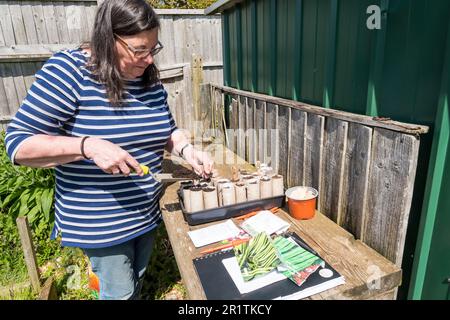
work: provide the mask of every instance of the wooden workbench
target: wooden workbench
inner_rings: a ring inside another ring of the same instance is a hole
[[[323,258],[345,278],[346,283],[310,297],[307,299],[395,299],[396,289],[401,283],[402,270],[362,242],[354,239],[353,235],[348,232],[319,212],[311,220],[295,220],[287,212],[287,208],[283,208],[276,214],[291,223],[290,230],[295,232]],[[208,247],[195,248],[187,233],[189,231],[204,227],[218,222],[189,227],[183,216],[176,191],[180,188],[178,182],[166,187],[160,202],[163,217],[168,235],[189,299],[206,299],[206,297],[192,261],[195,258],[201,256],[200,251]],[[230,176],[232,163],[240,168],[250,169],[254,168],[227,149],[216,144],[210,151],[215,159],[216,167],[223,176]]]

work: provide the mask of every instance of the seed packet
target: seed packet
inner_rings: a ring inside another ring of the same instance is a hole
[[[311,274],[315,272],[319,267],[324,265],[324,261],[312,253],[302,247],[290,238],[286,238],[282,236],[275,237],[272,242],[276,249],[278,257],[280,261],[279,265],[277,266],[277,270],[283,274],[299,286],[303,284]]]

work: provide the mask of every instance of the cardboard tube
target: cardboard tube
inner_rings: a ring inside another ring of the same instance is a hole
[[[232,205],[236,203],[235,194],[234,185],[230,183],[231,184],[224,184],[221,189],[222,200],[222,204],[223,206]]]
[[[235,185],[235,193],[236,203],[246,202],[247,200],[247,192],[245,183],[241,182],[237,182]]]
[[[272,197],[272,182],[270,177],[266,176],[260,178],[260,198],[262,199]]]
[[[227,183],[231,181],[230,180],[222,177],[222,178],[216,180],[215,182],[215,186],[219,189],[219,184]]]
[[[255,180],[253,176],[251,175],[247,175],[249,176],[246,176],[242,178],[242,182],[246,185],[248,185],[248,183],[254,180]]]
[[[204,207],[206,209],[210,209],[218,207],[218,198],[217,191],[216,187],[209,186],[202,189],[203,193]]]
[[[246,186],[247,188],[247,199],[248,201],[260,199],[260,190],[259,181],[254,179],[250,181],[249,181]]]
[[[221,189],[223,185],[230,182],[228,179],[227,179],[221,178],[223,179],[218,180],[216,184],[217,191],[218,197],[218,202],[219,206],[222,206],[222,196]]]
[[[183,201],[186,212],[191,212],[191,204],[190,199],[191,201],[190,188],[192,187],[188,186],[184,186],[182,190],[183,197]]]
[[[194,212],[200,211],[204,209],[203,194],[202,189],[199,187],[191,187],[190,192],[190,198],[191,210],[192,214]]]
[[[284,195],[284,185],[283,176],[279,175],[276,175],[272,176],[272,196],[279,196]]]

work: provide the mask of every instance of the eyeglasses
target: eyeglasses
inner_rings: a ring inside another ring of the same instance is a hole
[[[163,47],[162,43],[158,40],[157,46],[152,49],[138,49],[127,43],[126,41],[116,34],[114,34],[115,37],[133,53],[134,57],[139,58],[145,58],[149,55],[155,56],[157,54],[163,49]]]

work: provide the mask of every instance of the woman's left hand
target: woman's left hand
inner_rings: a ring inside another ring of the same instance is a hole
[[[203,177],[203,178],[207,178],[211,176],[213,168],[214,162],[206,152],[201,151],[197,150],[191,145],[184,151],[184,157],[187,162],[192,166],[196,174]]]

